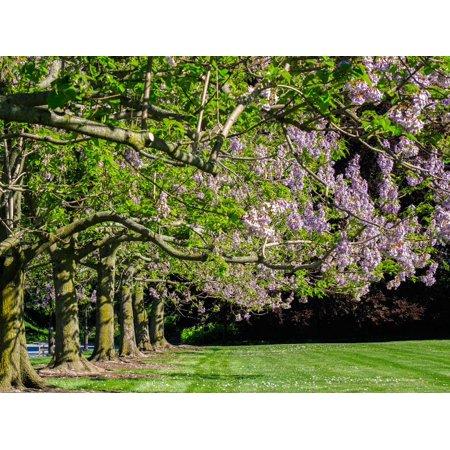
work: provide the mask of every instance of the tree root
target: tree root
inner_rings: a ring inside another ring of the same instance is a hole
[[[82,357],[74,361],[65,361],[60,363],[56,363],[52,362],[49,366],[39,371],[39,375],[46,377],[53,376],[62,377],[60,376],[69,377],[74,377],[95,375],[100,374],[105,372],[105,369],[101,368]]]
[[[119,357],[120,359],[125,358],[142,358],[146,355],[136,348],[135,350],[119,353]]]
[[[89,359],[89,361],[94,362],[106,362],[117,361],[118,359],[118,355],[114,352],[100,352],[96,354],[94,353]]]
[[[148,341],[144,341],[139,343],[138,344],[138,348],[141,352],[145,353],[154,351],[154,348],[152,344]]]
[[[165,338],[153,343],[153,347],[155,350],[156,351],[161,350],[165,350],[173,348],[174,346],[168,342]]]

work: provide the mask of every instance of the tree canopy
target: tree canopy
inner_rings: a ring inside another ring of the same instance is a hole
[[[170,295],[164,290],[170,274],[180,281],[180,297],[191,302],[190,282],[201,291],[236,305],[236,317],[274,307],[288,308],[295,296],[303,298],[339,293],[359,299],[377,282],[396,289],[406,278],[432,285],[439,265],[446,269],[445,249],[450,237],[449,163],[449,57],[0,57],[0,259],[2,302],[0,321],[16,320],[16,324],[0,335],[2,359],[6,360],[6,339],[21,327],[21,301],[19,271],[44,289],[48,263],[62,260],[62,249],[70,254],[73,277],[79,276],[79,263],[98,270],[98,262],[117,250],[124,272],[133,266],[144,280],[162,280],[154,297]]]

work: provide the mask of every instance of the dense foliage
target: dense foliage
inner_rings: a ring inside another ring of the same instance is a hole
[[[200,314],[205,311],[203,298],[228,302],[237,321],[274,309],[289,309],[295,298],[305,301],[335,294],[358,300],[377,282],[393,290],[407,279],[432,286],[438,267],[447,268],[445,252],[450,236],[449,159],[449,58],[439,57],[4,57],[0,58],[0,159],[2,166],[0,185],[0,254],[3,324],[12,319],[8,312],[21,302],[19,273],[25,277],[26,300],[50,316],[68,289],[76,288],[78,304],[86,311],[112,290],[101,286],[100,264],[116,253],[120,286],[141,283],[150,286],[149,297],[194,306]],[[19,305],[12,326],[4,326],[3,342],[23,325]],[[124,326],[128,310],[122,309]],[[3,359],[9,350],[0,348]],[[71,272],[67,281],[61,274]]]

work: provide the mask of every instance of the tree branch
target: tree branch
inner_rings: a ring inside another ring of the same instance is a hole
[[[46,108],[40,107],[28,107],[18,104],[8,102],[4,96],[0,96],[0,119],[10,121],[21,122],[42,125],[74,132],[130,146],[138,151],[147,148],[153,148],[162,152],[168,155],[175,160],[194,166],[203,171],[214,174],[214,163],[210,161],[206,162],[199,156],[179,150],[170,145],[163,140],[146,131],[139,132],[110,125],[100,123],[79,117],[68,113],[60,114]]]

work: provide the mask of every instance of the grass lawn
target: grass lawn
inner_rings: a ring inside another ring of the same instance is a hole
[[[145,365],[140,368],[127,368],[126,364],[115,372],[121,379],[59,378],[48,378],[48,383],[59,388],[72,391],[131,392],[450,392],[450,340],[429,340],[377,343],[297,344],[230,346],[216,346],[178,349],[152,355],[144,361]],[[33,365],[40,366],[49,358],[33,358]]]

